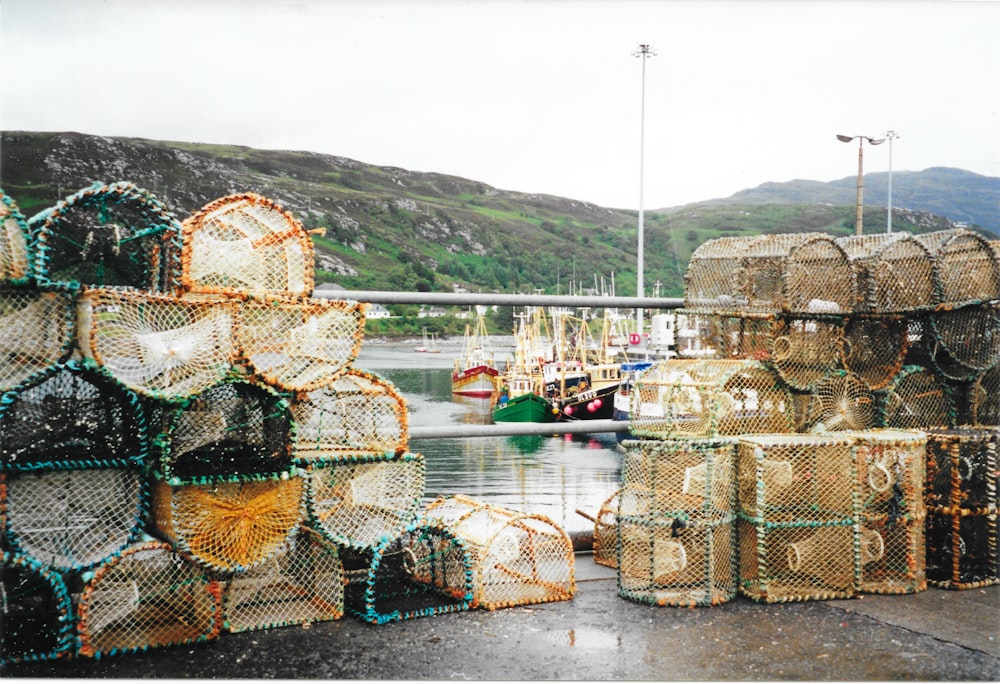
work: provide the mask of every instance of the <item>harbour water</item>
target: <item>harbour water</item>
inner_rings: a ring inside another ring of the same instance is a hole
[[[594,523],[577,513],[578,509],[593,516],[619,486],[621,457],[613,434],[560,435],[554,426],[552,436],[484,437],[414,439],[409,442],[410,451],[423,454],[426,466],[425,498],[428,503],[440,495],[465,494],[477,500],[528,513],[545,515],[570,533],[592,531]],[[491,423],[490,400],[452,395],[450,381],[454,360],[461,350],[461,340],[441,343],[441,353],[419,353],[413,351],[415,345],[400,343],[377,344],[366,342],[353,366],[376,374],[393,383],[407,401],[409,427]],[[496,350],[498,360],[504,356],[501,350]]]

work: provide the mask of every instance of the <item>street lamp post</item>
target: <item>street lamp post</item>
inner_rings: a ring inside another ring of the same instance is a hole
[[[637,236],[637,297],[644,297],[644,130],[645,108],[645,72],[647,59],[656,55],[650,44],[640,44],[632,55],[641,59],[642,65],[640,134],[639,202]],[[636,308],[636,333],[641,336],[643,329],[643,308]]]
[[[859,139],[858,166],[856,208],[856,220],[855,225],[856,231],[856,235],[862,235],[863,231],[863,144],[866,139],[870,145],[877,145],[883,143],[885,139],[875,139],[869,136],[849,136],[838,134],[835,136],[842,142],[848,143],[855,139]]]
[[[889,160],[888,183],[887,208],[887,233],[892,233],[892,140],[900,137],[893,129],[886,132],[885,137],[889,142]]]

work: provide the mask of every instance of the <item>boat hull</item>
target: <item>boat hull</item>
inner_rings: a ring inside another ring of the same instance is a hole
[[[577,397],[566,399],[560,403],[560,419],[567,418],[573,420],[612,419],[614,412],[614,398],[618,386],[610,386],[600,390],[583,392]]]
[[[490,397],[497,389],[498,370],[489,366],[482,365],[451,373],[452,394],[474,397]]]
[[[555,417],[549,403],[542,397],[536,394],[528,393],[510,399],[505,402],[494,407],[493,412],[493,422],[527,422],[542,423],[553,422]]]

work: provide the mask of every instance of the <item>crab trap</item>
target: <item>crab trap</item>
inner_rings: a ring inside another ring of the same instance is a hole
[[[835,432],[849,430],[866,430],[877,426],[879,416],[876,396],[865,381],[856,375],[846,371],[835,371],[819,382],[813,387],[808,397],[801,419],[801,431],[818,432]]]
[[[954,379],[967,379],[1000,363],[1000,300],[956,308],[938,310],[928,314],[932,338],[932,350],[931,357],[942,373]]]
[[[909,313],[924,310],[935,305],[938,301],[935,285],[935,261],[927,246],[910,233],[898,232],[881,234],[855,235],[837,238],[836,243],[844,249],[855,272],[858,291],[857,310],[873,314]]]
[[[16,663],[51,660],[75,653],[77,649],[76,635],[71,597],[60,574],[38,561],[17,553],[3,552],[0,564],[0,655],[0,668]]]
[[[269,296],[262,298],[251,298],[240,307],[239,324],[236,329],[236,342],[241,356],[256,375],[277,388],[288,391],[307,391],[329,384],[355,359],[362,343],[364,322],[364,305],[346,301]]]
[[[293,444],[293,456],[300,465],[315,460],[350,459],[367,456],[379,456],[386,453],[406,451],[407,445],[407,410],[405,401],[393,384],[373,374],[355,369],[350,369],[337,377],[329,384],[306,393],[299,393],[290,405],[296,428]]]
[[[177,267],[173,260],[178,251],[181,225],[162,203],[146,191],[126,182],[107,184],[97,183],[73,194],[29,220],[34,242],[35,276],[40,284],[69,285],[81,284],[90,287],[126,287],[162,292],[172,291],[176,287]]]
[[[273,479],[224,479],[201,483],[180,484],[152,477],[151,531],[175,545],[177,549],[201,565],[219,573],[243,572],[271,559],[293,535],[304,518],[303,503],[303,477],[284,473]]]
[[[844,318],[818,318],[782,317],[777,322],[768,346],[769,360],[784,382],[793,389],[809,391],[836,370],[842,367],[845,342],[844,334],[845,322]]]
[[[680,437],[707,437],[765,432],[769,433],[792,432],[794,428],[794,410],[791,393],[774,371],[761,362],[749,360],[692,360],[674,359],[661,362],[644,371],[637,381],[630,400],[630,431],[637,436],[661,439]]]
[[[233,575],[225,584],[223,599],[223,627],[230,632],[237,632],[340,619],[344,613],[344,571],[337,546],[325,540],[313,530],[303,526],[270,560],[254,569]]]
[[[890,514],[878,515],[865,515],[859,533],[860,564],[859,591],[863,593],[886,594],[909,594],[924,591],[927,587],[927,571],[925,541],[925,531],[926,511],[922,508],[915,512],[894,516]]]
[[[32,269],[30,247],[30,230],[25,218],[14,201],[0,189],[0,284],[15,284],[27,282],[33,276]]]
[[[955,229],[917,235],[916,239],[927,247],[935,262],[934,276],[935,288],[939,298],[938,303],[956,306],[972,303],[1000,299],[1000,255],[993,249],[988,240],[978,233],[964,229]]]
[[[242,193],[219,198],[185,220],[182,227],[181,284],[186,291],[204,293],[262,293],[310,295],[314,284],[314,248],[310,237],[299,221],[271,200],[252,193]]]
[[[619,508],[619,489],[603,502],[594,521],[593,544],[593,558],[595,563],[612,568],[617,568],[617,519]]]
[[[887,386],[903,367],[908,347],[908,321],[905,317],[885,315],[871,318],[855,317],[849,319],[843,332],[843,361],[845,369],[865,382],[871,390],[880,390]]]
[[[309,524],[339,545],[363,549],[375,546],[384,538],[415,520],[419,512],[425,484],[425,462],[422,454],[390,453],[348,459],[312,460],[304,470]]]
[[[465,544],[471,558],[474,587],[472,606],[491,610],[508,607],[571,599],[576,591],[573,546],[566,532],[546,516],[519,512],[476,501],[463,494],[438,498],[427,507],[426,515],[429,519],[440,522]]]
[[[770,355],[769,346],[777,323],[776,316],[770,313],[760,314],[729,315],[678,311],[676,351],[679,358],[764,359]]]
[[[75,339],[76,293],[70,290],[54,290],[22,287],[2,286],[0,290],[0,391],[8,390],[36,373],[50,368],[70,357]]]
[[[172,296],[121,290],[96,289],[83,291],[78,303],[78,328],[79,346],[85,357],[90,358],[123,385],[144,396],[165,401],[180,401],[218,383],[232,370],[235,351],[233,329],[237,306],[236,300],[223,299],[209,300],[181,299]]]
[[[985,371],[977,377],[972,386],[970,393],[970,411],[971,417],[970,424],[977,426],[1000,425],[1000,365]]]
[[[167,543],[148,541],[130,547],[103,563],[85,581],[78,607],[79,621],[80,655],[98,657],[162,647],[206,641],[217,637],[221,629],[221,586],[202,569],[175,553]]]
[[[692,253],[685,276],[684,307],[691,310],[737,313],[759,312],[764,313],[788,312],[802,314],[843,314],[851,311],[855,303],[855,278],[848,256],[832,237],[821,233],[799,233],[717,238],[705,242]]]
[[[475,587],[472,556],[462,540],[440,522],[419,518],[405,527],[383,538],[370,549],[344,548],[341,555],[347,580],[345,591],[345,610],[367,622],[376,624],[468,610],[473,602]]]
[[[935,587],[945,589],[965,590],[1000,584],[1000,536],[998,532],[998,514],[945,513],[931,506],[928,510],[926,524],[926,570],[928,583]]]
[[[924,499],[928,509],[940,514],[966,515],[973,514],[996,514],[1000,508],[1000,459],[997,452],[1000,441],[1000,426],[977,428],[932,429],[927,431],[926,458],[926,484]]]
[[[952,426],[955,420],[955,410],[953,394],[950,386],[943,378],[926,368],[914,364],[903,368],[883,391],[878,393],[878,401],[879,421],[882,426],[889,428],[924,430],[930,428]]]

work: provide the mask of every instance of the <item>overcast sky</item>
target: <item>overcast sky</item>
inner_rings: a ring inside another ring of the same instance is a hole
[[[639,208],[653,209],[729,195],[768,181],[833,180],[857,174],[857,144],[840,144],[834,134],[882,136],[892,128],[901,136],[892,146],[892,171],[948,166],[1000,177],[1000,1],[857,2],[542,0],[409,0],[2,0],[0,10],[0,129],[60,131],[309,151],[339,155],[368,163],[458,175],[508,190],[558,195],[618,208]],[[866,147],[865,172],[889,170],[889,145]],[[633,56],[639,43],[651,44],[656,55],[645,62],[645,103],[643,109],[643,61]],[[640,150],[644,153],[644,183],[640,184]]]

